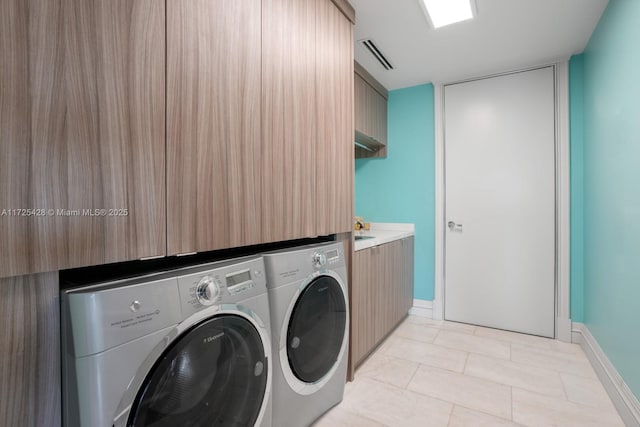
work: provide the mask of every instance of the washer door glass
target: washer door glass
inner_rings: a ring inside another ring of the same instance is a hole
[[[215,426],[253,426],[259,415],[267,385],[267,361],[262,341],[258,332],[249,320],[237,315],[223,314],[197,324],[175,341],[155,364],[144,381],[131,409],[127,425],[136,427]]]
[[[345,333],[346,321],[346,302],[340,285],[332,276],[317,276],[303,291],[294,306],[288,327],[287,336],[287,353],[290,366],[295,376],[303,382],[313,383],[324,377],[336,363],[342,346]]]

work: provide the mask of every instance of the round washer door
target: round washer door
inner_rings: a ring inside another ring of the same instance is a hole
[[[337,362],[343,343],[346,331],[346,301],[342,288],[336,279],[327,275],[320,275],[314,279],[304,288],[295,304],[291,314],[287,332],[287,353],[289,364],[294,375],[300,380],[306,383],[315,383],[324,377],[333,367]]]
[[[268,384],[267,357],[263,343],[259,333],[251,322],[242,316],[230,314],[221,314],[195,325],[174,341],[152,368],[143,382],[130,411],[127,426],[134,427],[151,426],[155,427],[176,426],[253,426],[259,416]]]

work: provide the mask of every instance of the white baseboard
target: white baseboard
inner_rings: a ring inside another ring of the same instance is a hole
[[[555,339],[565,342],[570,343],[572,342],[572,323],[570,319],[566,318],[556,317],[556,332]]]
[[[432,301],[433,305],[432,309],[433,319],[436,320],[444,320],[444,300],[442,299],[438,299],[437,297]]]
[[[409,314],[428,318],[433,318],[433,301],[414,299],[413,302],[413,307],[409,310]]]
[[[640,403],[628,386],[617,371],[587,327],[581,323],[574,322],[572,329],[572,341],[580,345],[587,356],[624,422],[627,427],[640,427]]]

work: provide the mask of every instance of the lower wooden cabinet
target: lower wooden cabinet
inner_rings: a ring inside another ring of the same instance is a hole
[[[395,241],[375,247],[354,252],[353,263],[351,314],[352,327],[351,344],[352,359],[354,366],[358,366],[385,337],[404,319],[412,305],[413,299],[413,275],[414,237],[409,237],[404,239]]]
[[[353,252],[351,302],[351,343],[350,347],[352,364],[356,367],[375,345],[375,315],[376,309],[377,285],[374,279],[377,275],[376,266],[374,262],[375,253],[379,250],[378,246],[373,248]]]

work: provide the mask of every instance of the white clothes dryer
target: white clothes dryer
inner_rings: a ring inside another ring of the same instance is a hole
[[[310,425],[320,416],[342,400],[346,378],[348,351],[349,314],[348,307],[348,284],[343,244],[333,242],[299,247],[263,254],[266,269],[269,300],[271,312],[273,362],[273,425],[280,427],[301,427]]]
[[[263,261],[259,256],[191,267],[113,282],[101,283],[62,291],[63,423],[64,427],[140,427],[271,426],[271,385],[272,381],[270,319]]]

